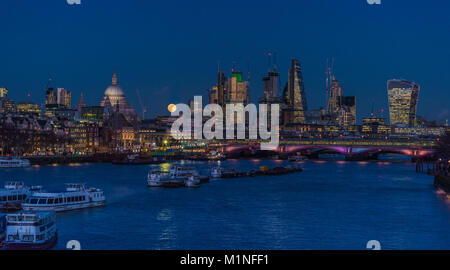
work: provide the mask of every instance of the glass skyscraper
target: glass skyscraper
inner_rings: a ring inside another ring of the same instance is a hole
[[[388,81],[387,85],[388,91],[389,105],[390,121],[391,125],[415,126],[416,122],[416,114],[418,99],[420,88],[418,84],[404,80],[398,80],[394,79]]]
[[[303,124],[306,122],[305,117],[305,111],[307,111],[307,105],[306,96],[303,77],[302,72],[300,61],[296,59],[292,59],[291,64],[291,68],[289,69],[288,82],[285,90],[284,97],[285,102],[289,109],[288,110],[290,115],[288,118],[288,123],[293,124]]]

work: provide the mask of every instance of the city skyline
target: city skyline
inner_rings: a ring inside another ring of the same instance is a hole
[[[108,5],[86,1],[79,6],[69,6],[63,0],[50,3],[17,3],[1,3],[1,7],[15,12],[18,18],[5,17],[5,42],[0,45],[1,51],[12,51],[4,56],[7,65],[0,67],[0,85],[8,87],[11,98],[17,101],[27,101],[29,93],[33,102],[40,103],[44,98],[44,89],[48,78],[52,78],[55,84],[72,92],[72,100],[75,105],[82,92],[87,104],[95,105],[102,96],[113,67],[118,70],[130,103],[140,114],[141,110],[135,90],[139,90],[148,112],[147,116],[154,116],[168,112],[163,104],[185,102],[197,94],[208,95],[205,90],[216,83],[217,62],[228,73],[236,61],[238,69],[246,73],[250,63],[251,78],[250,89],[254,104],[263,94],[263,84],[262,79],[267,71],[267,52],[277,52],[278,68],[282,88],[287,81],[291,58],[299,59],[302,63],[302,68],[309,109],[326,108],[325,72],[327,58],[335,58],[335,73],[348,96],[356,96],[358,100],[358,122],[370,115],[373,103],[377,117],[384,108],[384,117],[388,118],[388,100],[386,92],[386,81],[394,78],[414,81],[421,85],[421,93],[419,97],[418,114],[443,123],[450,117],[445,101],[449,98],[444,75],[448,73],[448,55],[439,50],[449,43],[448,38],[441,34],[446,28],[434,11],[416,1],[406,3],[383,3],[382,8],[361,3],[327,3],[326,7],[320,7],[319,3],[290,3],[300,12],[296,15],[281,3],[270,13],[266,2],[258,5],[259,16],[250,10],[255,7],[244,2],[237,10],[236,17],[245,21],[254,20],[249,30],[241,29],[239,22],[230,21],[228,26],[214,20],[210,26],[204,25],[202,19],[208,19],[217,5],[209,3],[193,3],[189,9],[194,16],[187,21],[185,15],[179,14],[181,18],[171,23],[167,8],[163,3],[146,10],[156,16],[148,19],[146,12],[138,12],[148,6],[131,1],[126,4],[115,1],[108,1]],[[409,21],[408,25],[389,25],[394,14],[400,19],[405,15],[397,13],[404,9],[412,11],[421,9],[423,17],[430,20],[427,26],[418,27],[422,21],[416,18]],[[412,34],[413,41],[404,46],[403,39],[395,34],[400,31]],[[143,27],[139,21],[156,20],[153,24],[160,30]],[[109,15],[102,13],[103,8],[114,17],[129,18],[133,13],[131,20],[105,20]],[[265,22],[262,15],[270,14],[276,23],[272,24]],[[438,44],[438,50],[428,50],[429,44]],[[228,8],[224,7],[218,13],[223,18]],[[362,26],[353,26],[351,20],[359,20]],[[341,36],[339,44],[331,42],[337,35]],[[293,26],[287,23],[297,18],[298,22]],[[330,28],[325,27],[330,21],[337,22]],[[220,42],[229,38],[241,42]],[[429,28],[433,29],[433,37],[427,35]],[[174,34],[167,36],[165,30],[171,30]],[[33,19],[37,20],[35,26],[28,23]],[[89,48],[80,41],[89,41]],[[308,12],[314,13],[317,17],[311,18]],[[52,20],[58,20],[58,26],[52,24]],[[168,16],[155,15],[159,11]],[[18,41],[32,41],[38,39],[38,43]],[[42,40],[37,35],[48,36]],[[94,29],[89,33],[88,24]],[[187,25],[180,26],[182,19]],[[206,36],[214,37],[207,42]],[[324,12],[315,12],[321,8]],[[248,40],[257,39],[257,43]]]

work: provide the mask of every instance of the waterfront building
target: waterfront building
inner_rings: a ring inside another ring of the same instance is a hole
[[[363,124],[361,128],[361,132],[364,134],[373,136],[377,136],[378,135],[383,136],[390,135],[391,133],[391,126],[386,124],[386,118],[382,118],[374,117],[375,116],[368,118],[363,118]]]
[[[445,135],[446,129],[443,127],[393,127],[393,132],[392,136],[397,137],[439,137]]]
[[[389,105],[390,121],[391,125],[399,125],[412,127],[416,125],[416,114],[418,99],[420,88],[418,84],[404,80],[398,80],[394,79],[388,81],[387,85],[388,91]]]
[[[170,139],[170,126],[161,125],[161,122],[158,121],[158,119],[147,119],[142,121],[137,129],[136,134],[136,139],[140,146],[141,151],[145,152],[153,150],[159,147],[164,145],[164,142],[168,142]]]
[[[137,121],[138,117],[133,107],[129,105],[127,101],[123,90],[118,83],[118,78],[115,70],[112,79],[112,84],[106,89],[104,93],[104,97],[100,104],[101,107],[109,108],[106,110],[113,111],[117,111],[117,108],[122,113],[127,120],[132,123]],[[106,116],[109,117],[109,115]]]
[[[49,119],[44,118],[40,118],[35,115],[29,115],[22,117],[16,116],[12,114],[2,114],[0,117],[0,150],[2,154],[20,155],[25,154],[32,154],[36,155],[43,154],[52,154],[61,153],[67,143],[65,129],[65,125],[62,123],[57,123]]]
[[[71,123],[70,130],[70,142],[71,152],[75,154],[83,154],[94,153],[99,146],[100,141],[99,130],[99,126],[97,123],[85,122],[75,122],[75,121]]]
[[[0,87],[0,98],[3,98],[8,96],[8,89],[5,87]]]
[[[116,108],[109,118],[104,121],[103,127],[101,136],[102,140],[101,144],[108,147],[109,151],[118,152],[124,152],[131,151],[135,150],[135,129],[132,123],[131,123],[126,119],[125,115],[121,113],[119,104],[116,104]]]

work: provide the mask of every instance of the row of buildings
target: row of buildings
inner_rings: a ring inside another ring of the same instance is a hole
[[[31,102],[22,102],[16,103],[8,97],[8,89],[0,86],[0,150],[1,154],[31,155],[105,153],[128,151],[143,152],[156,150],[171,144],[170,128],[175,118],[167,116],[160,116],[153,119],[140,119],[132,106],[128,103],[124,92],[120,85],[115,71],[111,83],[105,91],[103,97],[97,106],[86,105],[82,94],[76,106],[72,106],[72,93],[64,88],[54,88],[48,85],[45,90],[45,103],[41,106]],[[425,121],[416,115],[416,111],[420,86],[403,80],[389,80],[388,89],[390,124],[386,118],[377,117],[373,114],[362,120],[362,124],[357,124],[356,96],[344,96],[344,88],[330,71],[327,76],[327,96],[326,109],[312,110],[308,108],[301,62],[296,59],[292,59],[286,84],[282,87],[276,65],[269,65],[267,75],[263,77],[263,95],[257,101],[262,104],[280,104],[280,133],[282,137],[297,138],[301,137],[322,138],[332,138],[346,136],[367,138],[376,137],[389,138],[434,137],[443,135],[450,128]],[[241,104],[245,106],[250,103],[250,79],[245,80],[243,73],[233,68],[229,78],[222,70],[217,73],[217,83],[208,91],[210,103],[218,104],[225,108],[227,104]]]
[[[104,95],[98,106],[87,106],[82,95],[77,105],[72,109],[71,102],[71,92],[63,88],[53,88],[48,86],[45,93],[45,102],[43,106],[30,102],[20,102],[16,104],[8,96],[8,88],[0,88],[0,152],[3,156],[7,154],[18,155],[59,155],[120,152],[125,151],[145,152],[150,151],[170,141],[166,127],[170,124],[170,117],[160,117],[149,120],[140,120],[133,107],[128,104],[123,90],[119,85],[116,72],[114,72],[111,85],[105,90]]]
[[[261,104],[279,104],[281,109],[280,115],[281,131],[297,132],[307,136],[334,136],[347,135],[380,136],[439,136],[447,129],[437,124],[428,122],[416,114],[420,88],[418,84],[409,81],[393,79],[388,81],[387,88],[389,107],[389,119],[377,117],[372,113],[370,117],[362,118],[362,125],[357,125],[357,100],[355,96],[348,96],[344,94],[344,89],[333,73],[331,67],[327,71],[327,96],[326,109],[313,110],[308,108],[305,86],[301,64],[298,59],[292,59],[287,81],[281,92],[280,74],[277,70],[276,65],[269,65],[267,75],[263,77],[263,96],[257,101]],[[223,71],[218,71],[217,82],[209,91],[209,103],[220,104],[225,110],[225,105],[230,103],[247,105],[250,101],[250,86],[249,81],[244,81],[242,72],[233,70],[228,79]]]

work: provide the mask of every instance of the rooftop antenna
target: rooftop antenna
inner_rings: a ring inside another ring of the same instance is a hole
[[[374,118],[375,117],[374,108],[374,102],[372,101],[371,117]]]
[[[275,50],[274,55],[274,63],[273,70],[276,71],[277,69],[277,53]]]
[[[271,60],[272,54],[270,51],[268,54],[268,70],[270,73],[271,69]]]

